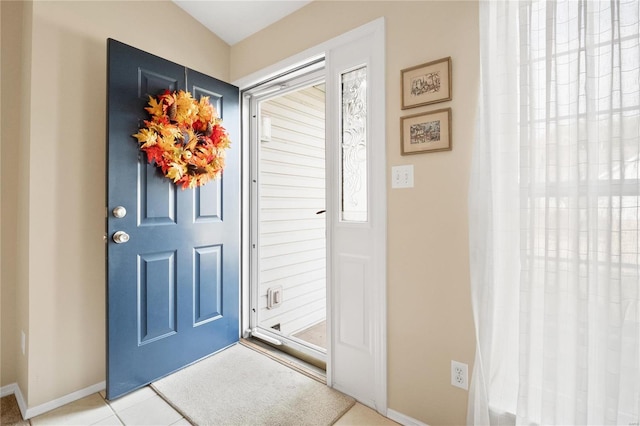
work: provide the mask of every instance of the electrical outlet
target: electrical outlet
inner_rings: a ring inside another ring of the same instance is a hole
[[[267,309],[274,309],[282,305],[283,300],[282,299],[283,293],[283,289],[281,285],[272,287],[267,290]]]
[[[466,364],[451,360],[451,383],[452,385],[463,389],[468,390],[468,365]]]
[[[27,354],[26,353],[26,336],[24,332],[25,331],[21,331],[21,350],[23,355]]]

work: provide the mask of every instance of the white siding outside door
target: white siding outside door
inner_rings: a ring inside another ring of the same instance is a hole
[[[258,318],[260,327],[278,330],[285,336],[290,336],[324,321],[326,317],[326,219],[324,214],[317,214],[325,209],[325,103],[324,84],[320,83],[271,98],[260,103],[258,119],[260,123],[258,184],[259,232]],[[269,308],[268,303],[269,289],[281,289],[281,299],[279,305]]]

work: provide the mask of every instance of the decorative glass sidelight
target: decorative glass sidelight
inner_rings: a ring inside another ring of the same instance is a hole
[[[367,136],[366,132],[367,124],[367,68],[364,66],[341,74],[341,160],[340,164],[341,190],[341,203],[340,220],[352,222],[366,222],[368,218],[367,173]]]

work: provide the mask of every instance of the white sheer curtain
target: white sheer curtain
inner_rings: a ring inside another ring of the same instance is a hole
[[[523,1],[493,0],[480,2],[481,89],[469,197],[470,248],[472,298],[476,328],[477,350],[470,392],[468,422],[472,424],[605,424],[638,425],[640,419],[640,0],[600,1]]]

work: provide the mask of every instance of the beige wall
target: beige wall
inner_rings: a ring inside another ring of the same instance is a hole
[[[231,79],[240,78],[379,17],[385,17],[386,28],[387,170],[395,165],[414,164],[415,187],[411,189],[388,189],[388,402],[389,408],[429,424],[465,424],[467,392],[450,385],[450,359],[472,364],[474,352],[474,338],[469,285],[467,216],[467,191],[479,77],[478,34],[478,6],[476,2],[439,1],[377,2],[316,1],[281,21],[231,48]],[[451,55],[453,64],[453,101],[445,103],[402,111],[399,85],[401,69]],[[453,151],[404,157],[400,155],[399,120],[402,116],[449,106],[453,109]]]
[[[389,407],[429,424],[462,424],[465,420],[467,393],[449,385],[449,361],[453,359],[471,364],[474,350],[468,274],[466,200],[478,79],[477,2],[442,1],[380,2],[314,2],[231,49],[170,2],[108,2],[37,2],[24,4],[24,16],[2,2],[2,35],[7,21],[20,20],[22,30],[21,69],[23,84],[16,84],[19,101],[11,105],[24,111],[20,125],[9,128],[9,139],[2,126],[2,278],[3,328],[5,324],[5,290],[15,302],[15,311],[6,310],[16,323],[7,334],[2,330],[2,370],[16,372],[1,375],[1,385],[17,380],[32,407],[105,380],[104,246],[102,240],[104,225],[105,152],[106,40],[108,36],[222,79],[232,81],[381,16],[386,17],[387,115],[387,165],[415,164],[415,189],[388,190],[388,385]],[[401,112],[400,108],[400,69],[447,56],[453,59],[453,102]],[[399,116],[442,107],[453,107],[453,151],[404,157],[399,154]],[[19,354],[19,329],[28,334],[28,359]],[[5,271],[7,247],[15,244],[15,269]],[[3,83],[3,124],[7,105]],[[16,186],[5,193],[7,178]],[[4,44],[2,78],[6,72]],[[6,153],[19,157],[12,163]],[[17,203],[7,206],[5,196]],[[20,141],[18,149],[9,142]]]
[[[16,382],[15,350],[15,266],[15,257],[13,248],[15,247],[15,226],[8,226],[16,223],[16,209],[11,208],[3,209],[2,206],[16,205],[17,193],[4,177],[16,172],[15,162],[9,162],[8,158],[15,157],[19,144],[7,144],[7,149],[0,149],[0,208],[0,334],[2,338],[0,342],[0,386]],[[17,127],[8,124],[16,120],[18,110],[13,110],[9,105],[9,100],[12,96],[11,89],[15,86],[12,80],[20,76],[19,67],[10,67],[9,63],[14,63],[20,59],[20,47],[18,43],[8,43],[13,37],[18,42],[20,41],[18,25],[8,18],[14,14],[14,10],[9,10],[12,5],[1,3],[0,8],[0,75],[7,78],[1,81],[0,92],[2,96],[0,100],[0,141],[14,139]]]
[[[28,235],[27,227],[28,201],[28,155],[29,93],[28,76],[30,71],[31,21],[31,4],[27,2],[1,2],[2,12],[2,87],[2,120],[1,140],[2,161],[0,190],[3,206],[1,223],[2,229],[1,247],[2,253],[1,282],[2,302],[1,333],[2,347],[0,371],[0,387],[16,381],[27,394],[27,358],[20,353],[20,330],[28,331],[28,289],[26,285],[19,285],[27,273],[27,243],[17,235]]]
[[[2,227],[0,225],[0,336],[7,334],[7,340],[13,341],[15,326],[14,321],[15,315],[14,304],[6,302],[11,299],[15,299],[13,286],[3,286],[3,282],[9,282],[3,278],[3,274],[2,245],[3,238]],[[5,383],[10,383],[15,381],[15,371],[13,349],[8,345],[3,345],[0,337],[0,387]],[[15,57],[8,50],[7,41],[11,35],[7,29],[7,23],[2,21],[2,4],[0,4],[0,53],[0,82],[3,72],[3,56],[4,58],[4,63],[8,64],[9,56]],[[2,126],[2,97],[0,96],[0,141],[3,139],[6,132],[3,133]],[[2,209],[3,199],[2,194],[4,193],[0,188],[0,222],[3,218]],[[2,176],[2,149],[0,149],[0,179]],[[3,82],[4,87],[0,87],[0,94],[7,88]],[[1,46],[4,34],[5,45]],[[2,378],[4,370],[6,378]],[[8,199],[4,199],[6,204]],[[5,75],[9,74],[6,70]],[[7,48],[6,54],[4,48]]]
[[[27,18],[32,20],[31,41],[22,51],[29,58],[31,73],[26,73],[28,108],[24,116],[31,119],[24,130],[26,136],[23,155],[25,178],[14,182],[25,199],[22,206],[7,214],[15,216],[24,215],[25,227],[19,226],[15,238],[24,244],[26,250],[17,252],[17,265],[24,264],[23,271],[16,272],[14,288],[24,291],[23,297],[17,296],[16,310],[26,314],[23,326],[28,333],[27,374],[19,383],[23,392],[28,392],[27,405],[33,407],[105,380],[105,280],[103,231],[105,195],[106,39],[110,37],[224,80],[229,78],[229,47],[171,2],[61,2],[39,1],[27,6]],[[6,335],[2,330],[3,346],[16,344],[18,330]],[[3,135],[3,155],[13,149]],[[19,349],[14,349],[14,357],[20,360]],[[3,1],[3,19],[15,19],[6,15]],[[3,184],[7,171],[3,168]]]

